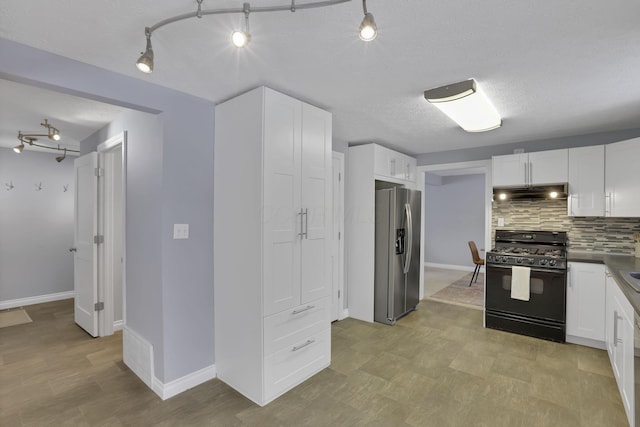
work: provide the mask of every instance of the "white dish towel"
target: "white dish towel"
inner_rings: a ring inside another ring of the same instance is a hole
[[[530,267],[512,266],[511,287],[511,298],[526,301],[530,300]]]

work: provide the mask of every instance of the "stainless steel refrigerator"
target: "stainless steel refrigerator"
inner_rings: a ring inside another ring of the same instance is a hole
[[[392,325],[400,318],[416,308],[419,301],[420,255],[421,201],[420,191],[396,187],[376,191],[375,218],[375,286],[374,317],[375,321]]]

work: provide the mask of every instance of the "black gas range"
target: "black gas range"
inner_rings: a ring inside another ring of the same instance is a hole
[[[488,327],[560,342],[565,342],[566,273],[567,269],[566,251],[567,245],[567,236],[565,232],[540,231],[497,230],[494,248],[486,255],[486,286],[485,323]],[[528,300],[517,299],[512,296],[511,288],[515,267],[525,272],[528,282]]]

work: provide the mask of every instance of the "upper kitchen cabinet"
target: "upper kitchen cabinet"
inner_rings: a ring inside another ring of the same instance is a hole
[[[400,183],[401,182],[416,182],[416,174],[417,162],[415,158],[397,152],[376,144],[370,144],[373,150],[374,160],[374,171],[376,179]]]
[[[565,149],[497,156],[493,156],[493,187],[510,187],[527,186],[564,183],[568,181],[568,150]]]
[[[330,306],[328,297],[331,280],[331,231],[332,171],[331,147],[332,117],[328,112],[267,88],[260,87],[216,106],[215,119],[214,196],[214,296],[216,370],[221,380],[260,405],[264,405],[330,364]],[[242,176],[238,178],[238,168],[242,166]]]
[[[605,206],[605,200],[604,196],[605,186],[605,145],[574,148],[569,149],[569,172],[568,187],[569,193],[567,206],[568,210],[568,216],[604,216]]]
[[[605,215],[613,217],[640,217],[640,138],[633,139],[606,145],[605,154]]]

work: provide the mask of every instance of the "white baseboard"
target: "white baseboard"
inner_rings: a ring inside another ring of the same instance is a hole
[[[123,330],[124,323],[123,320],[118,320],[120,321],[114,321],[113,324],[113,331],[116,331]]]
[[[423,266],[427,267],[445,269],[451,270],[455,270],[473,272],[475,267],[473,266],[462,266],[458,265],[442,264],[437,263],[425,262]]]
[[[74,298],[76,292],[72,291],[64,292],[23,298],[10,300],[0,301],[0,310],[8,309],[42,303]]]
[[[153,379],[153,385],[152,389],[161,399],[165,400],[212,379],[216,378],[217,374],[216,369],[214,364],[189,374],[165,384],[155,377]]]

